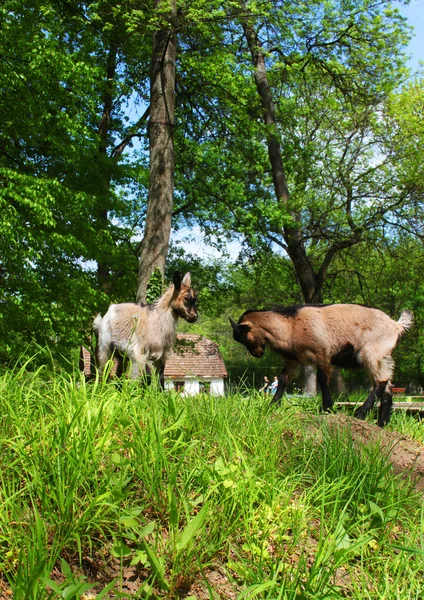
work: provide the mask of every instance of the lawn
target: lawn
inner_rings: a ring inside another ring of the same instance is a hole
[[[312,400],[268,411],[263,396],[253,391],[218,399],[207,395],[186,398],[152,388],[143,390],[132,381],[86,383],[79,374],[60,374],[44,368],[33,371],[28,367],[4,372],[0,379],[0,597],[18,600],[53,598],[130,598],[241,599],[259,598],[292,600],[347,598],[422,599],[424,594],[424,520],[422,497],[408,478],[394,473],[385,451],[375,442],[358,447],[354,444],[347,428],[333,431],[322,416],[317,433],[318,401]],[[410,417],[396,415],[390,427],[424,445],[424,423]]]

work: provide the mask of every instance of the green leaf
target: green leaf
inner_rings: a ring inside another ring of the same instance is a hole
[[[154,521],[152,521],[144,526],[140,532],[139,534],[141,539],[142,538],[146,537],[149,535],[153,532],[156,526],[156,522]]]
[[[185,548],[188,544],[193,538],[196,533],[200,530],[205,520],[207,513],[208,509],[208,505],[206,503],[201,509],[198,514],[194,517],[184,529],[176,546],[177,550],[180,551]]]
[[[121,540],[117,540],[114,544],[111,549],[111,553],[113,556],[121,558],[125,556],[129,556],[132,554],[132,550]]]
[[[137,550],[134,555],[131,561],[130,565],[133,566],[140,563],[144,565],[147,561],[148,559],[147,554],[145,551],[141,550]]]
[[[125,527],[129,529],[133,529],[137,527],[138,525],[138,521],[132,516],[128,515],[124,515],[120,517],[120,521]]]
[[[118,466],[125,466],[129,464],[130,462],[128,458],[116,452],[112,453],[111,458],[112,463]]]
[[[263,583],[259,584],[255,584],[251,586],[242,592],[237,596],[237,600],[249,600],[257,596],[266,590],[271,588],[276,587],[277,583],[274,581],[270,581]]]
[[[164,568],[147,542],[143,539],[143,543],[147,556],[148,560],[153,571],[154,576],[157,584],[161,589],[165,591],[169,591],[170,587],[164,576]]]
[[[100,600],[105,597],[108,592],[113,588],[117,580],[113,580],[101,591],[96,595],[96,600]]]
[[[229,479],[223,481],[223,485],[225,488],[229,488],[234,486],[234,481]]]

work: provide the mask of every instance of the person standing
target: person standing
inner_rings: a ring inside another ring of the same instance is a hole
[[[267,376],[264,376],[264,384],[259,390],[259,392],[263,392],[265,394],[267,393],[270,385],[270,382]]]
[[[278,385],[278,378],[275,376],[272,383],[270,384],[269,389],[269,393],[273,396],[276,392]]]

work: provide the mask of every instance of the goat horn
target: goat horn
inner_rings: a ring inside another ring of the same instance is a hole
[[[234,331],[235,330],[237,329],[237,325],[230,316],[229,319],[229,320]]]

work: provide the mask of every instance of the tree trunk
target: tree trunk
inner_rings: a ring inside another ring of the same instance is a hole
[[[351,199],[349,196],[348,203],[347,218],[352,230],[352,235],[343,240],[334,242],[327,250],[317,273],[315,271],[306,251],[301,224],[301,215],[293,211],[289,212],[292,220],[292,225],[285,224],[280,231],[274,232],[283,236],[288,253],[293,263],[305,302],[310,303],[321,303],[323,287],[329,266],[339,251],[357,244],[361,239],[361,230],[355,226],[350,211]],[[266,128],[268,152],[270,160],[275,191],[278,202],[283,203],[287,209],[289,203],[289,194],[282,157],[280,138],[277,125],[276,113],[271,90],[267,76],[265,59],[261,43],[249,17],[244,17],[242,24],[255,69],[254,75],[257,89],[261,100]]]
[[[311,365],[306,365],[304,368],[305,383],[304,386],[304,395],[306,396],[313,397],[317,395],[317,378],[315,368]]]
[[[248,18],[243,21],[243,29],[250,51],[255,69],[254,75],[256,85],[262,105],[266,129],[268,153],[271,165],[274,187],[278,202],[287,206],[289,201],[289,194],[283,161],[275,109],[270,86],[268,81],[264,56],[260,40]],[[316,289],[317,279],[310,261],[307,255],[302,239],[302,234],[299,215],[292,211],[291,215],[294,225],[284,225],[281,231],[276,233],[283,235],[289,254],[294,266],[304,298],[306,303],[317,302],[317,295],[321,297],[321,290]]]
[[[139,303],[145,302],[148,283],[152,273],[157,266],[164,275],[166,257],[169,245],[173,204],[174,180],[174,150],[173,143],[175,80],[176,36],[174,29],[176,17],[176,0],[156,0],[156,7],[167,22],[153,34],[153,40],[150,92],[150,110],[149,131],[150,153],[150,174],[148,204],[139,265],[137,299]],[[170,10],[163,12],[167,6]]]

